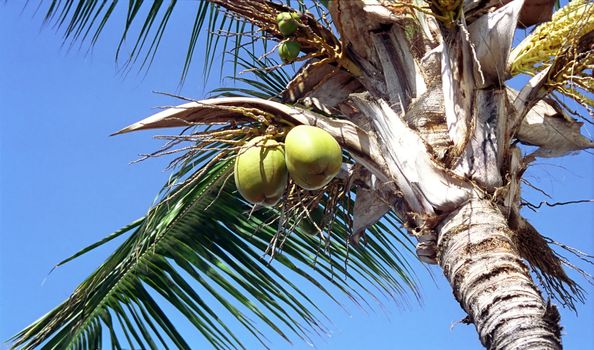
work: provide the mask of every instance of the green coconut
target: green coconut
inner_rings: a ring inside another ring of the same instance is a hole
[[[283,61],[284,62],[288,62],[292,61],[297,58],[300,52],[301,46],[299,42],[292,41],[288,41],[280,44],[278,49],[279,55]]]
[[[236,158],[234,176],[236,186],[240,194],[249,202],[266,206],[276,205],[282,196],[286,188],[288,181],[288,174],[285,162],[285,153],[281,145],[277,142],[271,139],[263,140],[263,137],[256,137],[241,148],[240,152]]]
[[[278,28],[282,35],[286,37],[293,35],[296,31],[298,27],[298,20],[300,19],[300,15],[295,12],[291,13],[287,12],[282,12],[276,17]]]
[[[288,170],[291,177],[296,184],[305,189],[310,190],[316,190],[321,188],[330,182],[339,172],[342,162],[342,151],[340,146],[333,136],[322,129],[313,126],[301,125],[290,130],[285,139],[285,157]]]

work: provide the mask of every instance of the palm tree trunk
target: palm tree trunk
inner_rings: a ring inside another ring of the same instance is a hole
[[[453,289],[454,295],[469,316],[468,321],[474,323],[482,343],[486,348],[499,350],[510,349],[561,349],[559,314],[555,307],[544,302],[542,297],[529,275],[529,271],[518,254],[512,240],[512,234],[504,217],[498,208],[488,201],[474,198],[449,215],[438,227],[437,259]]]

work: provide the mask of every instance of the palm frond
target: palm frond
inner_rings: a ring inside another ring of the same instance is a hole
[[[205,34],[204,73],[205,77],[209,75],[212,69],[217,66],[216,59],[222,53],[220,61],[221,73],[224,62],[231,56],[235,72],[237,71],[238,57],[237,51],[248,46],[252,54],[256,58],[256,52],[266,50],[270,36],[263,33],[261,29],[241,17],[228,12],[214,1],[199,1],[195,3],[195,19],[191,29],[186,53],[182,67],[180,81],[182,85],[189,72],[200,38]],[[116,59],[123,61],[125,72],[137,65],[140,70],[149,69],[153,62],[170,20],[177,8],[191,5],[177,0],[163,1],[130,0],[126,5],[125,24],[116,51]],[[44,19],[46,23],[64,29],[64,41],[71,44],[87,42],[90,47],[96,44],[105,28],[125,7],[124,2],[84,0],[73,1],[53,0],[47,5]],[[319,16],[321,15],[319,1],[313,1],[308,7],[303,1],[269,2],[276,8],[290,10],[292,5],[300,11],[311,10]],[[124,54],[124,43],[133,32],[135,37],[132,42],[130,51]]]
[[[237,55],[237,63],[239,67],[243,69],[253,77],[246,78],[235,75],[235,76],[226,77],[236,82],[236,86],[230,87],[223,87],[212,90],[210,93],[213,97],[225,97],[248,96],[269,99],[274,99],[279,100],[282,93],[291,79],[291,77],[285,66],[281,66],[280,62],[268,57],[257,58],[250,50],[244,50],[242,55]],[[247,58],[243,58],[244,54]]]
[[[372,308],[386,298],[397,300],[408,291],[418,298],[413,269],[406,260],[406,253],[414,256],[413,245],[393,213],[369,228],[365,246],[353,247],[348,242],[351,229],[353,201],[357,192],[338,181],[332,186],[343,194],[339,198],[325,193],[310,205],[306,213],[295,205],[293,212],[284,208],[254,209],[238,195],[230,178],[233,161],[232,133],[251,122],[238,119],[238,125],[197,129],[190,124],[184,134],[172,138],[160,154],[176,153],[177,140],[196,142],[195,136],[210,132],[232,132],[228,143],[222,144],[209,139],[202,148],[195,144],[181,148],[187,152],[172,162],[176,170],[159,194],[159,201],[144,217],[61,262],[59,266],[123,234],[130,235],[103,264],[77,288],[68,300],[13,337],[12,347],[27,349],[101,348],[103,339],[107,337],[112,348],[191,348],[176,327],[162,300],[187,319],[215,349],[246,348],[228,324],[228,319],[233,318],[266,347],[263,325],[289,341],[295,337],[311,341],[311,337],[324,331],[324,313],[302,289],[305,284],[312,286],[336,302],[343,303],[340,294],[358,304]],[[252,71],[253,77],[237,78],[240,88],[214,90],[215,94],[241,94],[269,99],[279,95],[291,78],[283,69],[269,70],[277,63],[269,57],[255,55],[260,50],[253,41],[243,42],[241,38],[260,30],[252,24],[222,12],[221,7],[200,1],[181,78],[187,74],[201,30],[207,29],[207,66],[212,67],[219,45],[232,45],[233,65]],[[46,19],[60,26],[67,24],[66,39],[83,40],[90,35],[94,44],[116,7],[116,3],[96,5],[89,1],[63,2],[56,0],[51,3]],[[166,5],[161,1],[153,2],[145,18],[141,18],[143,0],[131,0],[128,5],[126,25],[119,48],[135,23],[143,24],[128,61],[132,63],[147,51],[140,66],[149,67],[177,1],[173,0]],[[228,35],[232,27],[236,33]]]
[[[181,4],[176,0],[165,1],[161,0],[156,1],[130,0],[126,8],[125,23],[116,51],[116,60],[122,60],[124,44],[132,32],[137,33],[130,50],[123,59],[125,70],[129,70],[135,63],[139,63],[139,69],[148,69],[153,62],[170,19],[175,9]],[[69,1],[53,0],[48,6],[45,16],[45,21],[59,28],[64,28],[64,40],[73,44],[78,42],[82,44],[88,40],[91,47],[96,44],[107,24],[119,12],[123,2],[113,1],[108,5],[107,0],[102,2],[87,0]],[[195,2],[196,8],[195,20],[191,33],[181,75],[182,83],[188,73],[201,32],[206,31],[206,41],[209,48],[205,57],[208,68],[213,64],[213,52],[218,51],[218,34],[237,19],[223,15],[221,8],[207,1]],[[222,51],[227,52],[226,41]],[[240,32],[238,37],[245,33]]]
[[[353,301],[371,306],[366,300],[369,296],[379,301],[378,294],[394,299],[408,289],[418,296],[410,267],[403,259],[401,249],[412,251],[410,242],[393,221],[379,224],[370,229],[368,244],[362,249],[353,249],[346,244],[349,233],[349,198],[335,207],[336,216],[323,239],[307,230],[310,226],[293,222],[285,234],[290,235],[272,264],[261,256],[279,232],[278,226],[279,214],[276,210],[253,210],[235,191],[233,181],[227,181],[232,170],[233,157],[216,158],[219,151],[200,151],[185,159],[162,191],[161,200],[145,217],[67,259],[64,263],[123,233],[129,233],[130,237],[86,280],[77,288],[69,299],[15,336],[12,345],[18,348],[64,349],[69,348],[93,349],[100,348],[104,332],[108,332],[112,348],[121,348],[123,343],[132,348],[167,348],[170,343],[179,348],[191,348],[156,297],[164,299],[183,315],[217,349],[245,348],[213,304],[205,301],[207,293],[249,332],[266,345],[264,334],[250,319],[254,317],[289,341],[294,337],[305,339],[323,331],[323,313],[290,276],[306,281],[335,301],[340,302],[334,291],[340,291]],[[325,212],[330,203],[321,200],[316,210]]]

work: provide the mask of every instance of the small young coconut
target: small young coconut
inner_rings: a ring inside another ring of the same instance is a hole
[[[262,137],[256,137],[241,148],[235,162],[235,166],[234,177],[236,186],[240,194],[249,202],[266,206],[271,206],[276,204],[282,196],[288,183],[288,175],[285,163],[285,154],[281,145],[276,141],[269,139],[266,140]]]
[[[283,61],[284,63],[290,62],[297,58],[300,52],[301,46],[299,42],[292,41],[288,41],[280,44],[278,50],[279,55]]]
[[[285,157],[288,170],[291,177],[296,184],[305,189],[310,190],[316,190],[321,188],[330,182],[339,172],[342,162],[342,154],[341,147],[332,135],[322,129],[313,126],[301,125],[290,130],[285,139]]]
[[[283,12],[279,14],[276,17],[278,28],[282,35],[286,37],[293,35],[296,31],[298,27],[298,20],[300,19],[300,15],[295,12],[290,13],[288,12]]]

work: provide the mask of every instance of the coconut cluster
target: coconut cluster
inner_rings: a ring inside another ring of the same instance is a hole
[[[279,31],[284,37],[291,38],[296,32],[299,25],[300,15],[295,12],[290,13],[288,12],[281,12],[276,18]],[[278,53],[284,63],[290,62],[297,58],[301,50],[301,46],[299,42],[292,40],[283,41],[279,46]]]
[[[237,189],[242,196],[249,202],[266,206],[275,205],[281,198],[288,184],[289,175],[294,183],[306,190],[318,190],[328,184],[339,172],[342,162],[342,151],[340,146],[333,136],[321,129],[313,126],[301,125],[290,130],[286,136],[284,146],[274,140],[263,137],[256,137],[244,145],[240,150],[236,159],[234,176]]]

